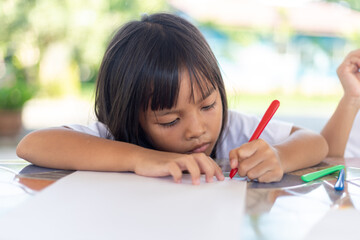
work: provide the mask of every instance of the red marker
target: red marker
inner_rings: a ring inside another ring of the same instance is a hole
[[[277,100],[274,100],[270,105],[253,134],[249,141],[250,142],[259,138],[259,137],[270,120],[275,113],[278,108],[280,104],[281,103]],[[238,168],[235,168],[231,170],[229,175],[231,179],[233,178],[238,171]]]

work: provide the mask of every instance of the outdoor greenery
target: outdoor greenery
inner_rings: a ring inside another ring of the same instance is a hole
[[[38,89],[37,95],[57,96],[65,94],[78,94],[82,82],[94,82],[104,50],[114,31],[123,24],[132,19],[139,19],[142,14],[168,10],[165,0],[111,0],[107,1],[81,0],[50,1],[46,0],[0,0],[0,95],[0,107],[17,108],[36,93],[33,89]]]
[[[58,96],[66,94],[79,94],[83,85],[87,90],[91,88],[96,78],[98,69],[106,46],[115,30],[124,23],[132,19],[139,19],[145,13],[172,11],[166,0],[110,0],[106,1],[86,0],[0,0],[0,108],[21,108],[25,102],[36,94],[40,96]],[[264,38],[264,34],[244,29],[236,32],[223,28],[222,33],[235,40],[245,44]],[[328,2],[340,2],[355,10],[360,10],[360,0],[328,0]],[[217,28],[216,23],[202,23],[205,28]],[[231,56],[231,47],[221,49],[224,55]],[[360,35],[351,38],[360,44]]]
[[[360,1],[356,0],[340,0],[342,1],[336,0],[326,0],[327,2],[331,2],[340,3],[350,8],[355,10],[360,11]]]
[[[323,95],[315,95],[307,96],[301,93],[289,94],[288,95],[275,92],[271,92],[267,94],[255,94],[251,93],[231,94],[228,95],[228,104],[230,109],[235,109],[245,113],[251,114],[262,115],[271,101],[275,99],[279,100],[281,106],[277,112],[277,115],[305,116],[322,117],[329,117],[329,114],[333,112],[341,97],[339,94]]]
[[[15,82],[13,85],[0,88],[0,110],[21,110],[21,109],[26,102],[27,101],[32,98],[35,92],[35,89],[31,87],[24,83],[19,82]]]
[[[4,74],[3,81],[0,87],[0,109],[5,110],[21,110],[24,104],[35,95],[36,91],[36,85],[27,81],[28,77],[26,71],[14,55],[9,53],[4,59],[3,65],[7,72]]]

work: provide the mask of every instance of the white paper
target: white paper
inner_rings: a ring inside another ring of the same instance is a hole
[[[332,240],[338,240],[342,239],[351,240],[359,240],[359,230],[360,216],[360,212],[354,208],[348,208],[346,209],[332,209],[328,211],[325,215],[311,230],[304,239],[309,240],[317,240],[321,239]]]
[[[150,178],[138,176],[132,173],[111,173],[78,171],[59,180],[16,209],[0,219],[0,239],[84,239],[88,240],[93,239],[167,239],[239,239],[244,211],[246,192],[246,182],[226,179],[220,182],[216,180],[212,183],[204,183],[204,177],[201,184],[196,186],[191,185],[190,175],[185,175],[182,184],[175,184],[171,177],[161,178]]]

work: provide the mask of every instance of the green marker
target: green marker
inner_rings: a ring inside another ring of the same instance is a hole
[[[308,182],[312,181],[316,179],[332,173],[336,171],[338,171],[345,168],[345,166],[343,165],[338,165],[328,168],[315,172],[314,172],[301,176],[301,178],[304,182]]]

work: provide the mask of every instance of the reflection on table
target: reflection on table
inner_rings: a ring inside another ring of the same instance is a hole
[[[303,239],[308,232],[326,213],[330,209],[338,209],[351,208],[360,209],[360,159],[329,158],[319,165],[312,168],[305,169],[290,173],[285,175],[281,182],[266,184],[251,181],[247,183],[246,210],[242,239],[290,239]],[[21,160],[0,160],[0,216],[14,208],[57,180],[71,173],[71,171],[43,168],[32,165],[25,161]],[[334,185],[337,179],[337,173],[332,174],[311,182],[305,183],[301,181],[300,176],[304,174],[322,169],[336,164],[342,164],[346,166],[346,179],[344,191],[334,191]],[[226,160],[218,162],[225,173],[230,170]]]

